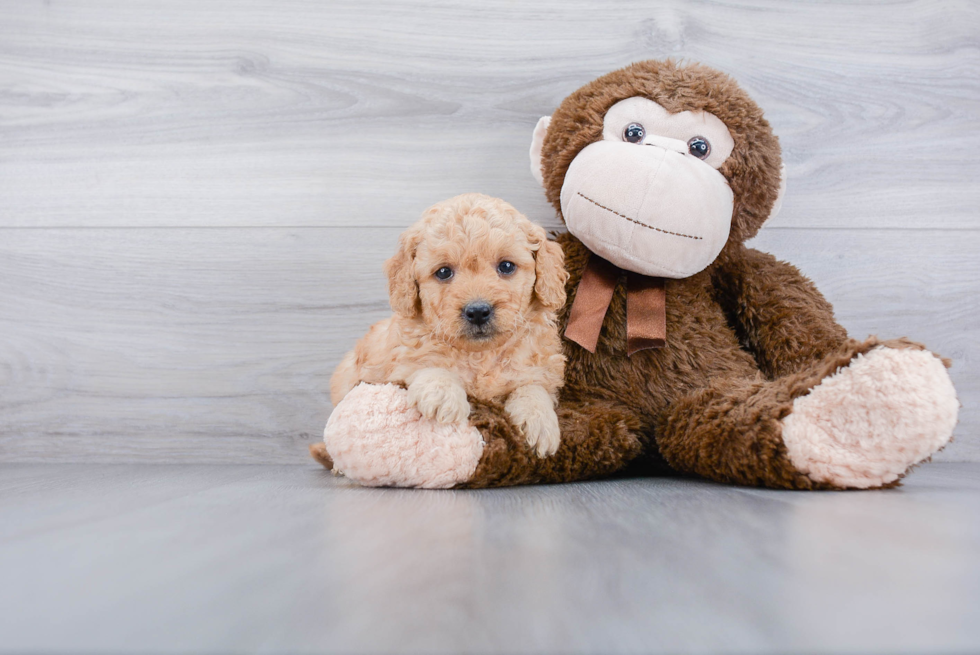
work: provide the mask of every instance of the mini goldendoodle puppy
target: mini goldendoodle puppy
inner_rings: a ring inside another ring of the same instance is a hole
[[[564,358],[556,325],[556,312],[564,306],[566,274],[561,247],[548,239],[545,232],[504,201],[481,194],[465,194],[434,205],[400,237],[399,252],[385,263],[393,316],[374,325],[337,367],[331,381],[331,395],[334,406],[359,382],[407,384],[409,401],[426,417],[445,423],[466,421],[470,412],[467,394],[479,400],[504,402],[506,412],[540,457],[555,453],[560,438],[555,406],[564,371]]]

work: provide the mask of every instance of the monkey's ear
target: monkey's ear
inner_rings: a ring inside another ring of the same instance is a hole
[[[530,165],[532,176],[540,185],[544,186],[541,156],[543,143],[549,126],[551,121],[551,116],[543,116],[539,120],[533,132],[532,141],[530,148]]]
[[[770,222],[774,218],[775,218],[781,209],[786,189],[786,171],[785,164],[781,164],[780,173],[780,183],[777,197],[769,214],[769,215],[760,227],[760,229]]]
[[[388,278],[389,299],[392,310],[396,313],[407,318],[412,318],[418,315],[420,310],[420,301],[418,287],[414,272],[414,261],[417,248],[421,240],[421,231],[413,227],[402,234],[399,239],[399,248],[396,254],[385,262],[384,270]]]

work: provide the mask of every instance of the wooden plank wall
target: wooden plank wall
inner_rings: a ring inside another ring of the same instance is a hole
[[[826,3],[755,0],[716,2],[487,1],[345,2],[282,0],[131,2],[101,0],[36,2],[0,1],[0,461],[306,462],[305,443],[317,438],[330,411],[327,389],[331,369],[368,325],[388,313],[381,267],[401,230],[432,202],[474,189],[506,198],[546,226],[558,225],[528,171],[527,149],[534,122],[584,82],[637,59],[673,56],[704,62],[735,75],[765,109],[783,144],[790,188],[782,214],[755,244],[797,264],[818,282],[853,335],[912,336],[950,357],[963,408],[956,442],[937,459],[980,461],[980,300],[980,155],[980,4],[965,0]]]

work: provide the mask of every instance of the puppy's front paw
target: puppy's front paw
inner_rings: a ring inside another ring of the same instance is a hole
[[[526,419],[521,427],[528,444],[535,449],[539,457],[545,457],[553,455],[557,451],[560,444],[560,430],[557,415],[552,407],[537,416],[537,417]]]
[[[469,418],[470,406],[467,400],[466,393],[457,376],[452,372],[440,369],[424,369],[416,374],[408,386],[408,401],[425,417],[445,424],[464,422]]]
[[[540,458],[553,455],[560,445],[560,430],[553,399],[543,387],[534,384],[517,388],[508,398],[505,404],[505,410],[516,427],[521,430],[529,446],[533,447]]]

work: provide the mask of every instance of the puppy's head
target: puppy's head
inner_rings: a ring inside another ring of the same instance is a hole
[[[437,204],[425,211],[421,219],[401,236],[398,253],[385,263],[392,309],[400,316],[423,320],[436,336],[458,347],[472,350],[492,347],[527,326],[530,320],[552,321],[565,302],[564,282],[567,278],[560,246],[548,240],[544,230],[531,222],[505,201],[480,194],[465,194]]]

